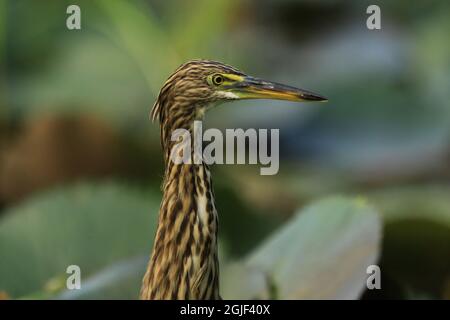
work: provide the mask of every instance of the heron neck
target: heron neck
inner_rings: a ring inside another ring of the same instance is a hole
[[[194,124],[199,121],[203,120],[204,111],[207,107],[199,103],[188,106],[180,105],[182,104],[173,103],[168,107],[164,107],[163,110],[160,126],[161,145],[164,153],[164,157],[166,168],[166,173],[171,161],[174,161],[172,154],[174,147],[182,148],[187,147],[192,158],[201,156],[201,151],[195,150],[194,145],[195,140],[199,138],[201,139],[201,127],[199,131]],[[170,112],[170,118],[167,117],[167,112]],[[190,140],[187,140],[187,135]]]
[[[160,209],[158,225],[151,259],[145,276],[141,297],[145,299],[219,299],[219,268],[217,254],[217,242],[218,220],[209,168],[206,164],[174,164],[171,160],[166,160],[166,169],[163,187],[163,198]],[[188,130],[192,131],[192,127],[188,126]]]

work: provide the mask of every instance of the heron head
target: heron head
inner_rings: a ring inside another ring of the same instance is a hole
[[[278,83],[257,78],[248,75],[228,65],[218,62],[206,60],[192,60],[179,67],[169,78],[161,90],[157,101],[152,111],[152,119],[157,118],[161,116],[163,102],[169,101],[173,104],[180,106],[184,104],[189,112],[199,112],[202,116],[206,108],[216,102],[245,99],[268,99],[285,100],[298,102],[317,101],[328,101],[325,97],[307,90],[285,85]]]

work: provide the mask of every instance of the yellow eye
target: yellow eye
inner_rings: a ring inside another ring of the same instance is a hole
[[[221,85],[224,81],[224,79],[222,75],[218,74],[212,76],[212,83],[217,86]]]

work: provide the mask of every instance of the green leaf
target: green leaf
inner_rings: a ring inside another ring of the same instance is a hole
[[[82,286],[80,290],[66,290],[60,293],[56,298],[65,300],[82,299],[137,299],[139,290],[141,286],[143,273],[148,261],[148,256],[139,256],[133,258],[117,262],[101,270],[97,273],[89,277],[83,281]]]
[[[66,267],[73,264],[81,268],[82,281],[95,272],[118,261],[131,257],[149,255],[156,226],[159,200],[141,191],[113,183],[99,185],[90,185],[84,184],[40,195],[21,205],[6,212],[0,221],[0,290],[4,290],[13,297],[19,297],[41,290],[53,279],[67,276]],[[134,298],[138,298],[139,284],[135,289]],[[65,282],[60,286],[64,288]]]
[[[357,299],[365,287],[367,276],[366,272],[367,266],[375,263],[378,257],[381,237],[381,223],[377,212],[361,199],[353,200],[340,197],[334,197],[319,201],[297,213],[289,223],[271,237],[244,260],[225,269],[223,285],[223,298],[244,299],[260,298],[301,299]]]

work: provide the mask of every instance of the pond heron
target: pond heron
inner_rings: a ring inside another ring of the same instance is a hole
[[[249,76],[233,67],[218,62],[203,60],[194,60],[181,65],[167,80],[161,90],[151,112],[151,119],[159,121],[160,127],[161,143],[164,155],[165,171],[162,187],[163,196],[160,208],[158,225],[151,256],[143,281],[141,292],[141,299],[221,299],[219,292],[219,268],[217,244],[218,228],[218,217],[210,171],[206,163],[177,163],[170,158],[178,141],[172,141],[172,133],[177,129],[184,129],[193,136],[194,121],[203,119],[205,112],[219,102],[242,99],[273,99],[295,101],[326,101],[325,97],[312,92]],[[196,151],[192,149],[192,158],[197,159]]]

